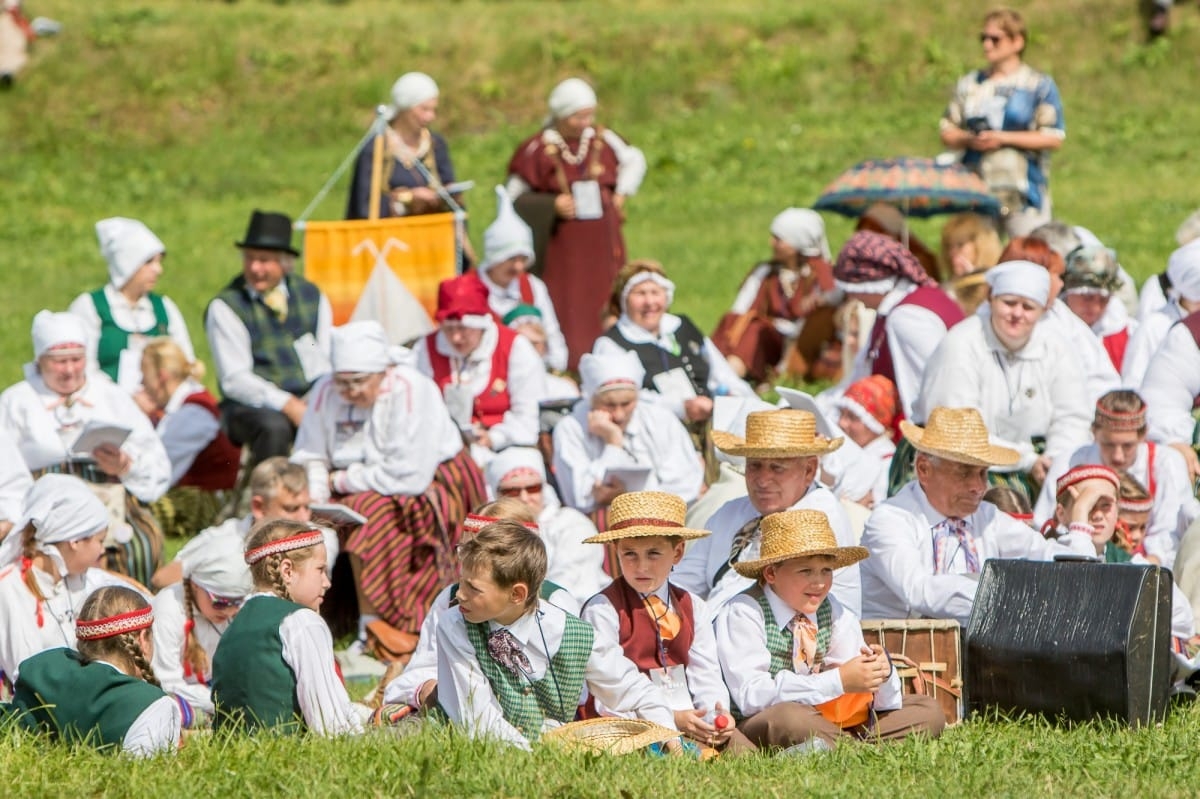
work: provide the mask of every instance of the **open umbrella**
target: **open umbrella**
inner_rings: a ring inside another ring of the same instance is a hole
[[[995,216],[1000,213],[1000,205],[981,178],[958,164],[942,165],[929,158],[902,157],[898,158],[866,160],[845,171],[827,186],[813,205],[815,209],[833,211],[847,216],[858,217],[873,203],[882,202],[896,205],[906,216],[925,217],[941,214],[971,212]]]

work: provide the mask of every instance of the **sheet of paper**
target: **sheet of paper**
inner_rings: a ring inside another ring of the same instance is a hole
[[[579,181],[572,184],[571,188],[575,206],[575,218],[579,220],[589,220],[600,219],[603,215],[603,209],[599,184],[595,181]]]
[[[639,465],[631,465],[627,466],[613,466],[607,468],[601,482],[607,484],[613,479],[619,480],[624,486],[626,491],[640,491],[645,490],[652,471],[651,467]]]
[[[309,508],[313,516],[336,527],[365,524],[367,518],[345,505],[338,503],[310,503]]]
[[[331,370],[329,359],[319,346],[314,336],[309,332],[294,341],[293,348],[298,358],[306,380],[310,382],[314,381]]]
[[[652,377],[652,381],[659,393],[678,400],[682,402],[696,397],[697,395],[689,377],[683,369],[678,367],[658,374]]]
[[[98,447],[104,444],[110,444],[116,447],[120,447],[131,433],[131,429],[120,425],[93,420],[88,422],[80,432],[71,447],[71,454],[89,456]]]

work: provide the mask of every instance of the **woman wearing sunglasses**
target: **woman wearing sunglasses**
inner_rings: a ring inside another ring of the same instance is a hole
[[[1053,78],[1033,69],[1022,61],[1027,41],[1026,25],[1019,12],[1001,7],[986,14],[979,38],[988,67],[972,72],[960,79],[939,126],[942,143],[962,153],[962,164],[980,174],[1001,201],[1003,219],[1009,236],[1024,235],[1052,218],[1048,181],[1049,153],[1059,148],[1065,136],[1062,101]]]
[[[206,727],[214,711],[210,688],[212,658],[226,628],[253,587],[249,569],[244,560],[244,538],[238,533],[229,529],[211,538],[206,546],[181,555],[183,580],[167,587],[154,596],[153,651],[152,667],[164,691],[177,697],[184,712],[184,727]]]

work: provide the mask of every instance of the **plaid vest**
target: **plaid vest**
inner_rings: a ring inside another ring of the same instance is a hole
[[[487,638],[490,632],[488,622],[466,623],[466,631],[475,651],[481,670],[487,678],[504,716],[528,741],[538,740],[547,717],[564,724],[574,719],[583,687],[585,668],[592,651],[594,629],[585,622],[568,612],[562,642],[552,657],[546,675],[539,680],[530,682],[527,677],[515,675],[491,658],[487,648]]]
[[[283,658],[280,626],[286,617],[301,609],[300,605],[277,597],[255,596],[248,600],[230,623],[212,660],[212,694],[215,707],[214,730],[241,724],[248,730],[272,728],[288,732],[300,732],[305,726],[298,700],[296,677]]]
[[[316,335],[318,312],[321,294],[317,286],[294,273],[283,277],[288,291],[288,316],[283,322],[263,303],[261,297],[251,298],[244,276],[239,275],[216,297],[225,302],[245,326],[250,336],[254,373],[295,396],[303,396],[312,385],[306,378],[294,348],[294,342],[307,334]]]
[[[102,288],[89,293],[100,321],[100,335],[97,347],[97,357],[100,369],[116,382],[118,378],[120,353],[128,347],[128,338],[131,332],[119,327],[115,321],[105,292]],[[156,325],[140,334],[149,337],[168,336],[168,319],[162,297],[150,291],[147,296],[150,302]]]

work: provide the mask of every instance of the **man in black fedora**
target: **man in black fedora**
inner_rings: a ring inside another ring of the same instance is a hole
[[[306,407],[304,396],[316,379],[328,371],[332,313],[329,301],[316,286],[292,271],[298,251],[292,247],[292,220],[282,213],[254,210],[244,240],[235,243],[242,253],[243,271],[212,299],[206,312],[206,330],[223,396],[221,407],[223,424],[234,443],[250,445],[252,457],[248,469],[270,456],[287,455]]]

